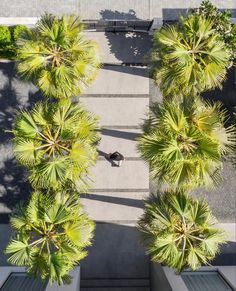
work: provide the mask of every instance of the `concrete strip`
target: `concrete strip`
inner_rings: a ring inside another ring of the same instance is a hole
[[[16,25],[20,24],[25,25],[35,25],[39,18],[37,17],[0,17],[0,24],[3,25]]]
[[[85,207],[85,211],[89,214],[91,218],[97,221],[121,221],[119,222],[126,221],[137,221],[143,212],[143,203],[142,199],[146,198],[150,194],[147,192],[143,193],[131,192],[119,192],[111,193],[113,192],[102,193],[98,193],[86,194],[80,199],[84,207]]]
[[[197,198],[201,197],[207,200],[215,216],[220,223],[236,223],[236,197],[235,193],[236,185],[236,175],[235,168],[232,161],[228,158],[223,165],[223,169],[221,173],[223,180],[219,185],[219,186],[212,189],[204,189],[202,188],[194,190],[195,197]]]
[[[160,1],[162,2],[150,0],[151,1],[150,18],[151,19],[155,17],[162,17],[167,20],[176,19],[176,15],[180,15],[183,13],[183,9],[188,9],[192,8],[199,7],[202,1],[200,0],[171,0],[173,1],[165,0]],[[218,7],[222,9],[234,9],[236,8],[236,4],[235,0],[212,0],[211,2]]]
[[[149,175],[148,168],[143,161],[124,161],[121,167],[112,167],[108,161],[98,161],[92,172],[93,172],[94,181],[93,188],[96,189],[107,189],[108,191],[114,189],[149,189]]]
[[[79,99],[87,106],[87,108],[91,111],[100,116],[101,120],[101,125],[105,127],[108,126],[137,126],[143,123],[143,119],[145,118],[148,111],[149,99],[147,98],[99,98],[93,97],[95,98],[88,98],[84,97]]]
[[[44,0],[10,0],[12,1],[6,0],[0,0],[0,16],[3,17],[38,17],[45,12],[53,13],[54,15],[71,14],[78,14],[78,5],[77,0],[50,0],[52,1]]]
[[[127,95],[131,94],[135,95],[144,94],[149,94],[149,86],[148,69],[141,67],[129,67],[117,65],[115,66],[111,66],[107,65],[100,69],[98,73],[97,77],[94,82],[90,85],[84,93],[88,95],[95,94],[95,95],[100,94],[122,94]]]
[[[118,0],[120,1],[114,0],[96,0],[92,6],[90,1],[84,0],[80,0],[80,9],[83,19],[124,19],[128,20],[143,19],[149,19],[149,0]]]
[[[105,32],[86,32],[85,35],[90,39],[96,40],[99,45],[101,54],[101,61],[104,63],[120,63],[118,62],[125,63],[143,63],[145,57],[148,53],[152,45],[151,38],[153,38],[146,33],[124,32],[117,33]]]
[[[99,145],[99,150],[101,151],[100,155],[102,155],[117,151],[121,152],[125,157],[138,157],[140,156],[137,150],[137,144],[136,140],[141,132],[141,130],[135,129],[121,129],[103,128],[102,133],[102,137],[101,141]]]
[[[234,223],[221,223],[220,222],[219,227],[225,230],[227,234],[227,240],[232,242],[236,242],[236,222]],[[236,249],[235,250],[236,252]]]

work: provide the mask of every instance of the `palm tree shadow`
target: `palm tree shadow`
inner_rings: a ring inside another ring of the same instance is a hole
[[[8,220],[8,215],[18,202],[27,199],[30,191],[30,184],[27,182],[26,173],[23,168],[20,167],[14,158],[11,142],[13,135],[9,132],[12,130],[13,124],[17,114],[17,111],[23,108],[30,108],[32,103],[38,100],[41,95],[38,91],[35,86],[30,83],[19,80],[16,74],[14,62],[4,63],[0,61],[0,105],[1,103],[0,112],[0,144],[1,142],[0,151],[0,219],[1,223],[6,223]]]
[[[229,114],[229,118],[228,123],[231,124],[234,118],[235,109],[236,105],[236,78],[235,71],[234,73],[235,68],[228,69],[228,73],[226,77],[226,81],[223,84],[223,86],[222,90],[218,89],[213,90],[205,92],[201,94],[203,98],[212,102],[220,101],[222,104],[224,109],[226,109],[228,114]]]
[[[141,20],[136,16],[136,12],[134,10],[130,10],[126,13],[117,11],[106,10],[102,10],[100,13],[102,20],[112,22],[114,19],[113,27],[105,28],[105,35],[108,41],[110,48],[111,53],[114,54],[117,59],[123,63],[143,64],[145,56],[148,55],[150,50],[152,46],[152,37],[145,32],[135,32],[133,25],[130,28],[128,24],[136,21],[138,23],[135,25],[141,25],[141,26],[136,28],[142,30],[142,27]],[[129,31],[125,32],[121,30],[124,25],[128,26]],[[145,26],[143,28],[145,31]],[[136,72],[137,75],[139,72]]]

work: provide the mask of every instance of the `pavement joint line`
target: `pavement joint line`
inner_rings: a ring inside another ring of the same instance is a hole
[[[110,192],[114,193],[123,192],[128,192],[135,193],[135,192],[139,193],[148,192],[149,194],[150,190],[147,188],[137,189],[133,189],[127,188],[126,189],[118,188],[120,189],[116,188],[102,188],[100,189],[92,189],[88,192],[93,192],[90,194],[93,194],[97,192],[101,192],[103,193]]]
[[[105,66],[116,66],[121,67],[119,66],[128,67],[141,67],[145,69],[148,69],[147,64],[146,64],[142,62],[132,63],[134,62],[113,62],[107,63],[103,62],[105,63],[101,63],[102,67]]]
[[[131,94],[81,94],[81,95],[74,98],[79,98],[81,97],[84,98],[86,97],[87,98],[150,98],[150,94],[137,94],[139,95]]]
[[[101,281],[99,280],[111,281],[116,280],[114,281],[128,280],[132,280],[136,281],[141,280],[149,280],[149,277],[137,277],[139,278],[134,277],[126,278],[128,277],[110,278],[112,277],[107,278],[106,276],[106,278],[94,277],[91,277],[87,278],[81,279],[81,281],[96,280]]]
[[[137,223],[138,219],[136,220],[95,220],[97,224],[115,224],[113,223],[118,224],[132,224],[132,225]]]
[[[140,129],[143,127],[135,125],[128,126],[124,126],[108,125],[102,125],[101,128],[104,129]]]
[[[125,157],[125,161],[142,161],[144,160],[140,157]],[[103,156],[99,156],[98,161],[107,161],[107,158]]]

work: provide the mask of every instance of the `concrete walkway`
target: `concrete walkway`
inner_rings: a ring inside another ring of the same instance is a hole
[[[93,219],[97,221],[97,228],[94,243],[87,258],[81,264],[82,290],[132,290],[149,291],[149,258],[145,255],[145,251],[140,242],[138,233],[135,227],[138,219],[143,214],[143,199],[149,195],[149,173],[147,165],[141,160],[137,150],[137,139],[140,133],[140,126],[148,111],[149,101],[149,83],[148,73],[145,67],[132,65],[141,62],[150,45],[146,47],[146,51],[137,48],[142,37],[138,36],[131,41],[123,35],[115,34],[107,36],[103,33],[91,33],[91,38],[95,37],[105,50],[102,55],[102,62],[107,64],[100,71],[96,80],[79,100],[90,110],[100,116],[102,131],[102,137],[99,147],[99,160],[93,171],[93,190],[88,194],[83,195],[82,202],[86,210]],[[126,157],[121,167],[114,167],[106,158],[107,154],[118,150]],[[125,56],[124,52],[118,55],[119,48],[123,45],[135,48],[140,52],[137,57],[133,57],[131,52]],[[122,65],[123,61],[131,64],[131,66]],[[112,46],[109,44],[112,36]],[[97,289],[99,285],[102,289]]]
[[[149,19],[153,19],[153,17],[163,18],[170,17],[179,13],[181,9],[186,9],[199,6],[202,1],[200,0],[174,0],[170,1],[164,0],[160,1],[148,0],[99,0],[93,1],[93,5],[91,5],[91,1],[87,0],[50,0],[52,1],[44,0],[0,0],[0,17],[18,17],[22,18],[33,17],[39,17],[43,12],[47,11],[56,14],[74,13],[81,15],[82,19],[89,19],[93,20],[102,19],[120,19],[131,20],[140,19],[144,20]],[[212,2],[220,8],[236,9],[236,5],[235,0],[212,0]]]

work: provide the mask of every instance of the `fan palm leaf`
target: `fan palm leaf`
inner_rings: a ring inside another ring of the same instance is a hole
[[[72,104],[69,100],[56,103],[39,102],[33,108],[31,112],[27,111],[21,112],[17,118],[13,132],[15,136],[13,140],[14,142],[14,152],[20,163],[28,167],[30,174],[29,178],[33,187],[52,188],[59,188],[68,183],[74,184],[80,180],[84,189],[89,181],[88,176],[89,168],[95,164],[97,157],[97,153],[95,145],[99,138],[98,131],[99,127],[97,118],[87,111],[79,104]]]
[[[68,273],[72,269],[77,265],[79,261],[87,255],[85,248],[91,244],[91,240],[93,236],[94,224],[82,210],[80,205],[78,196],[74,193],[56,192],[43,193],[38,191],[33,193],[30,202],[25,206],[21,205],[11,219],[12,228],[16,231],[16,235],[10,241],[6,249],[6,253],[9,257],[9,262],[15,265],[26,266],[29,273],[39,277],[44,280],[48,279],[52,282],[56,282],[60,284],[67,282],[69,278]]]
[[[222,167],[222,158],[227,154],[232,152],[235,147],[235,127],[231,126],[225,128],[226,115],[225,111],[221,109],[220,104],[213,105],[196,98],[196,102],[186,107],[184,104],[173,101],[165,101],[162,105],[156,104],[151,108],[150,118],[145,123],[143,129],[143,135],[139,138],[138,147],[140,153],[144,160],[149,164],[152,175],[154,179],[158,179],[159,182],[172,187],[183,187],[212,186],[220,182],[220,177],[219,172]]]
[[[83,25],[78,17],[72,15],[68,16],[57,17],[50,14],[44,14],[34,28],[26,32],[18,42],[18,72],[25,79],[33,81],[43,92],[46,96],[60,98],[67,98],[81,93],[91,81],[95,78],[97,70],[100,65],[99,58],[98,45],[94,41],[86,39],[82,33],[83,29]]]
[[[225,45],[217,31],[213,28],[213,23],[205,18],[198,15],[192,15],[181,19],[179,25],[166,25],[158,32],[154,35],[154,44],[152,58],[153,72],[153,76],[156,82],[160,87],[164,95],[169,96],[194,93],[199,93],[206,90],[214,88],[221,88],[221,85],[225,78],[230,56],[229,52],[225,49]]]
[[[213,216],[208,204],[205,200],[197,200],[188,196],[183,190],[154,194],[146,200],[144,213],[139,221],[138,226],[141,232],[143,241],[147,248],[148,253],[151,255],[152,260],[157,261],[175,269],[179,272],[186,268],[190,268],[195,270],[203,264],[208,264],[215,256],[219,251],[220,245],[225,242],[225,232],[217,227],[217,221]]]

